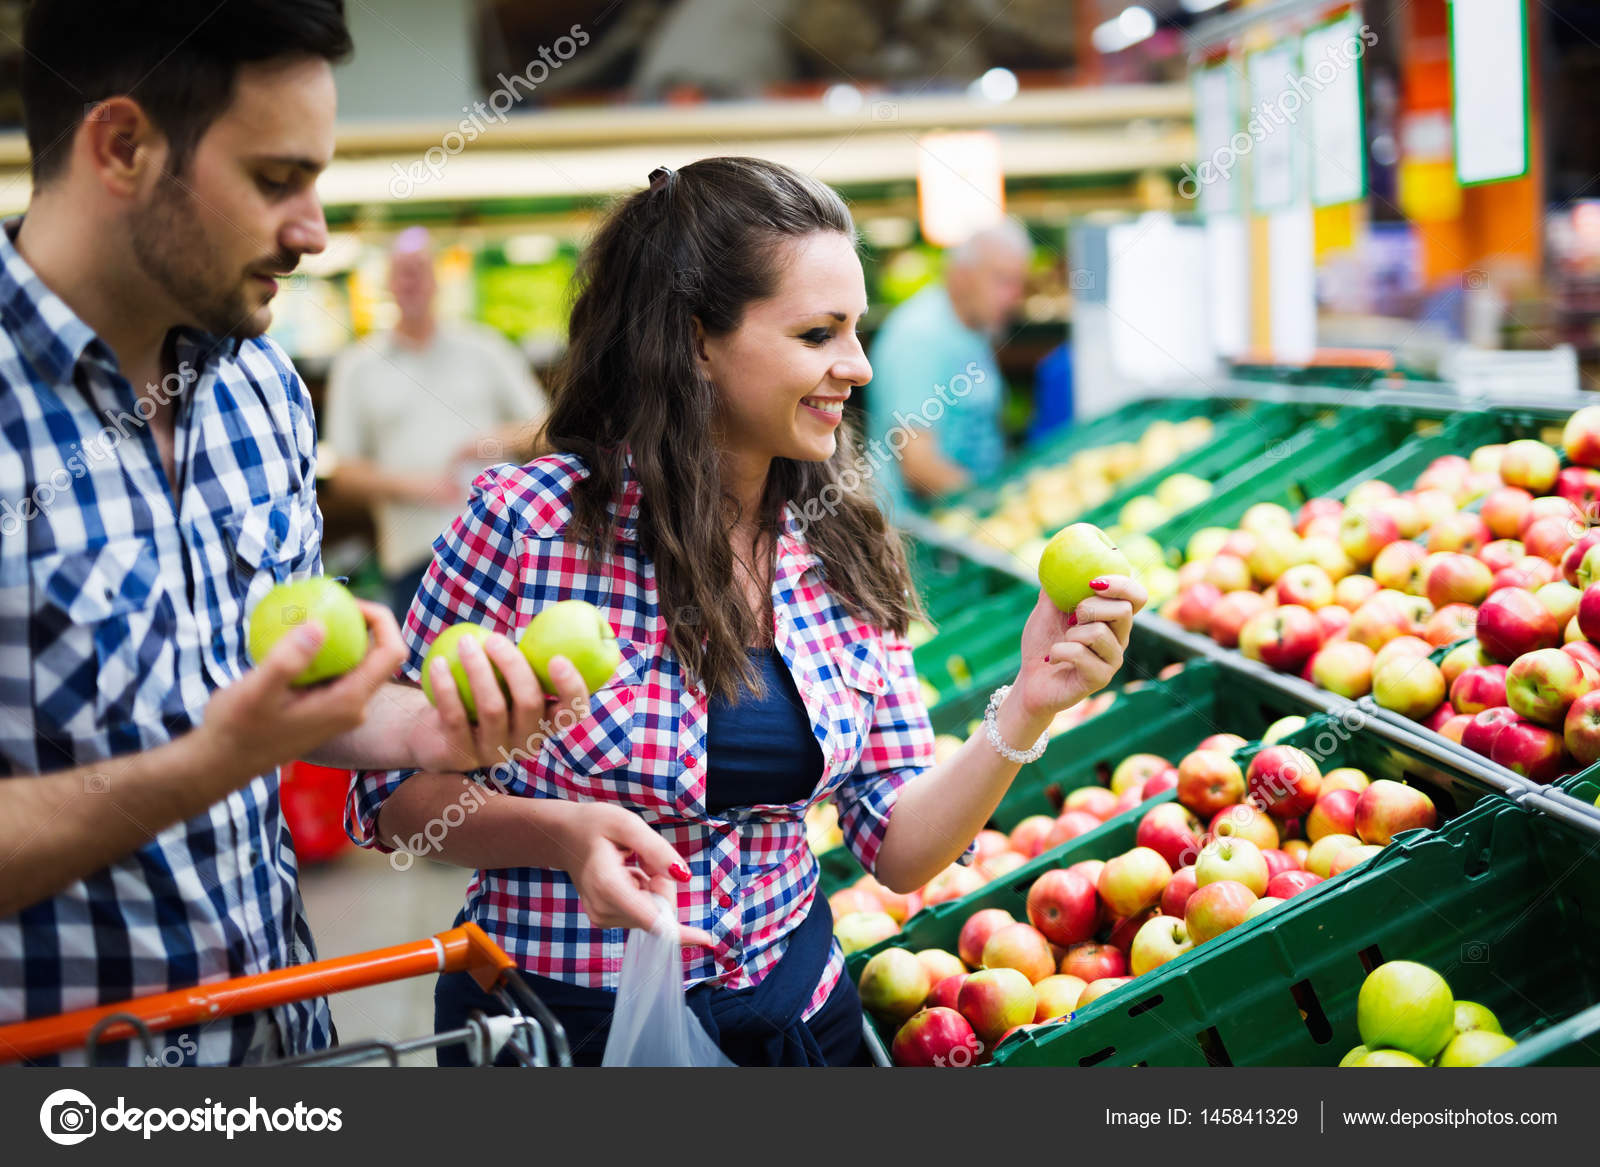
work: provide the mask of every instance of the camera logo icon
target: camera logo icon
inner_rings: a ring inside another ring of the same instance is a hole
[[[97,1110],[91,1099],[80,1091],[68,1088],[55,1091],[44,1100],[40,1110],[40,1125],[45,1136],[58,1145],[76,1145],[96,1134]]]
[[[307,618],[307,610],[302,605],[286,605],[283,610],[283,621],[286,625],[295,626],[304,624]]]

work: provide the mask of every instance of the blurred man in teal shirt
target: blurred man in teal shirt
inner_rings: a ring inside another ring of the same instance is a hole
[[[1024,229],[1014,221],[1006,220],[976,234],[948,254],[945,281],[927,286],[889,314],[870,352],[874,378],[866,389],[869,450],[874,476],[891,518],[911,500],[925,505],[996,472],[1005,455],[1001,418],[1004,388],[993,345],[1021,304],[1031,245]]]

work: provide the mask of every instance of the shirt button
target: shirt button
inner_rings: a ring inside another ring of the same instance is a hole
[[[683,762],[686,768],[692,769],[696,766],[697,760],[696,755],[689,753],[684,756]]]
[[[718,896],[718,904],[723,908],[728,908],[732,906],[733,900],[731,896],[726,893],[723,893]]]

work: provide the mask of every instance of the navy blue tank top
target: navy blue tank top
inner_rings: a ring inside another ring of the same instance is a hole
[[[706,756],[707,771],[705,800],[708,811],[719,815],[733,808],[794,803],[808,799],[823,775],[823,756],[804,706],[791,675],[776,647],[748,650],[764,682],[766,696],[759,701],[745,691],[735,703],[713,695],[708,712]]]

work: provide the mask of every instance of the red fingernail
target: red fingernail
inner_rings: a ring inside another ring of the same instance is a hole
[[[1090,581],[1090,587],[1098,591],[1102,591],[1110,586],[1110,581],[1103,578],[1098,578]]]
[[[1070,627],[1076,625],[1078,621],[1078,618],[1075,611],[1068,614],[1066,625]]]
[[[688,882],[692,876],[686,865],[681,862],[677,862],[672,865],[670,869],[670,874],[680,882]]]
[[[1050,663],[1051,657],[1047,654],[1044,658],[1044,663]]]

